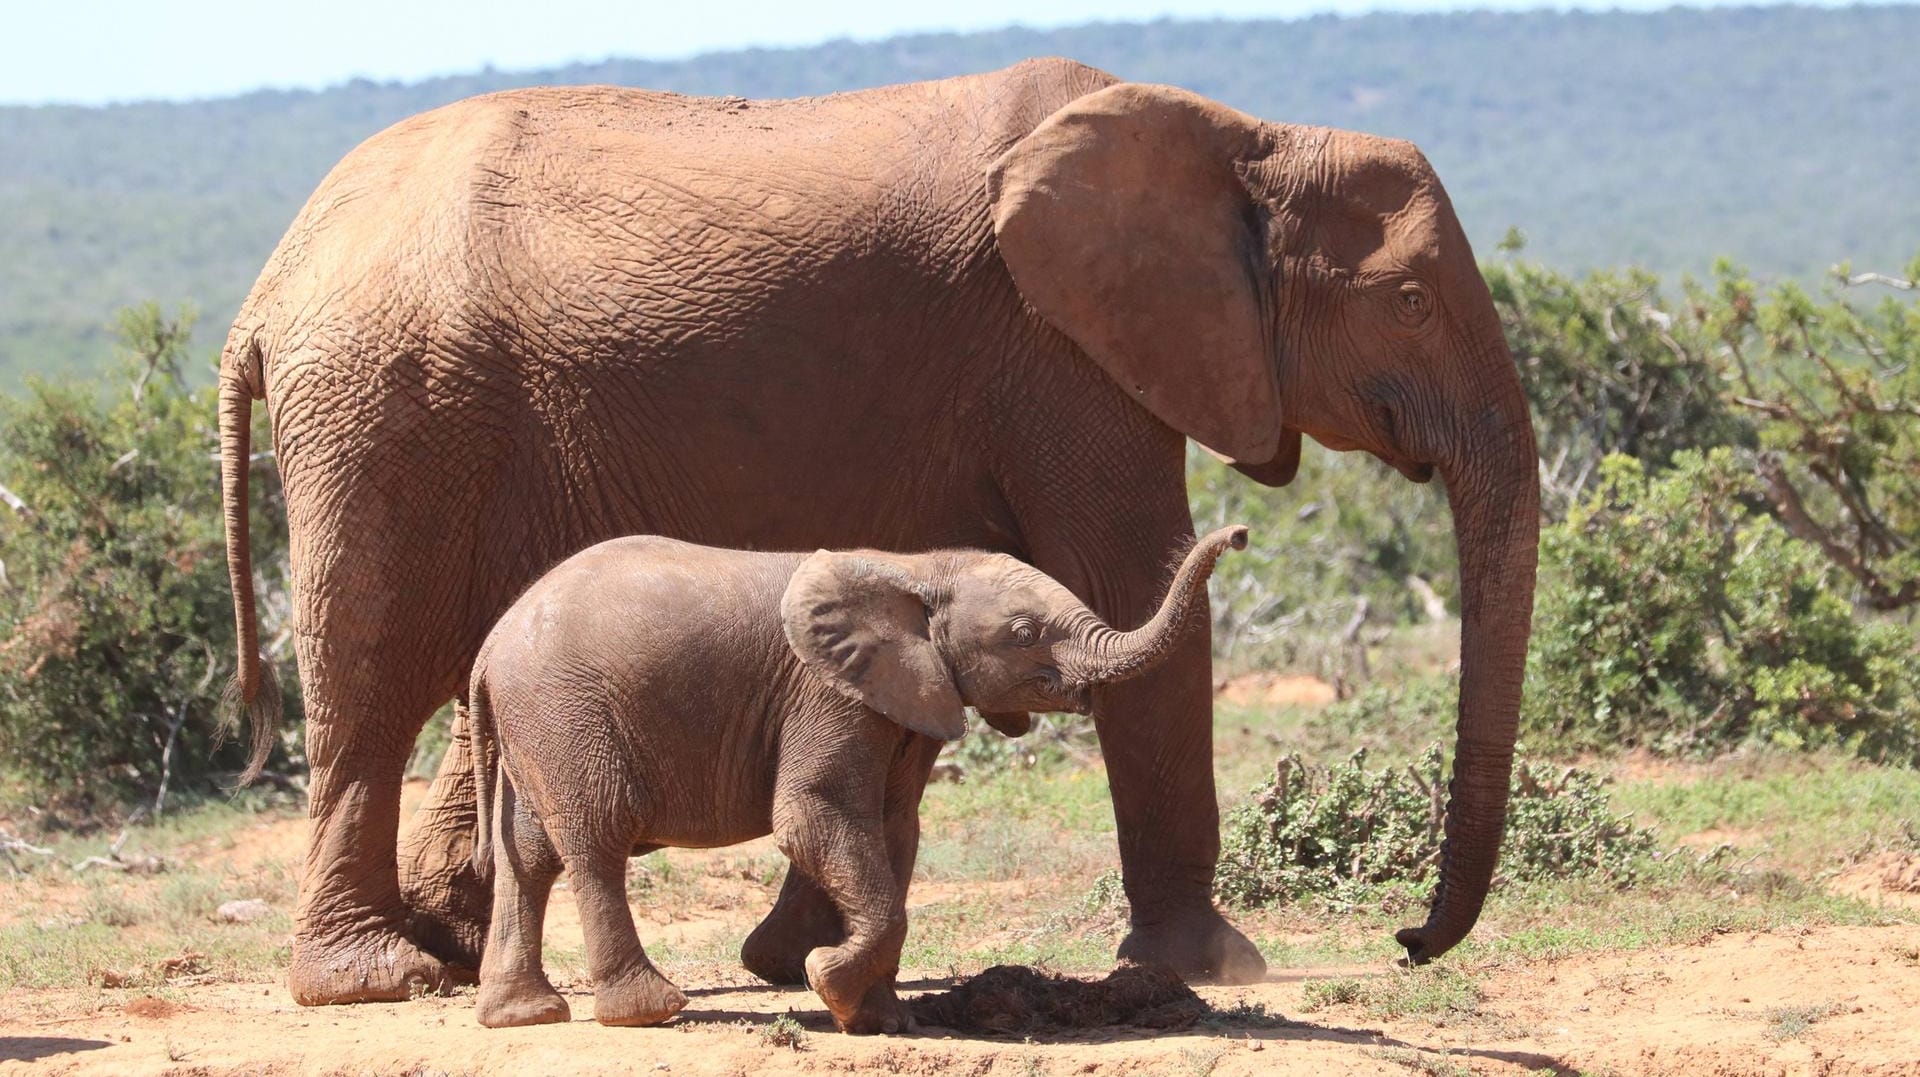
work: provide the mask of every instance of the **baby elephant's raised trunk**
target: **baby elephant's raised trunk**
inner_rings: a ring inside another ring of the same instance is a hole
[[[1228,549],[1245,549],[1249,529],[1236,525],[1214,531],[1198,540],[1183,560],[1155,616],[1132,631],[1122,632],[1095,621],[1079,641],[1069,646],[1061,662],[1062,672],[1071,680],[1096,684],[1116,681],[1144,671],[1168,653],[1191,625],[1196,608],[1204,608],[1205,586],[1219,557]]]

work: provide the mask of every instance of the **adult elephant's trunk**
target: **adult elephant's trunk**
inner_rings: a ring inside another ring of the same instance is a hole
[[[1235,525],[1217,530],[1198,540],[1182,562],[1156,614],[1134,630],[1123,633],[1095,620],[1077,642],[1063,645],[1059,668],[1070,679],[1090,684],[1110,683],[1146,670],[1173,648],[1180,638],[1196,606],[1204,605],[1205,586],[1219,557],[1228,549],[1245,549],[1247,542],[1247,527]]]
[[[1516,384],[1469,422],[1453,464],[1441,467],[1454,519],[1461,576],[1461,678],[1454,773],[1450,782],[1438,879],[1427,923],[1397,933],[1411,963],[1425,963],[1455,946],[1476,923],[1493,877],[1504,830],[1531,619],[1538,547],[1539,509],[1538,467],[1525,399]]]

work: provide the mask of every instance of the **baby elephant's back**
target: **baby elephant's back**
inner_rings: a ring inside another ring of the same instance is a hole
[[[538,713],[543,723],[564,722],[569,716],[632,719],[634,708],[644,708],[653,735],[671,737],[676,725],[706,726],[757,708],[754,695],[768,690],[790,660],[778,614],[786,582],[805,555],[712,549],[658,537],[631,537],[605,542],[572,556],[537,581],[496,624],[481,654],[488,695],[502,728]]]

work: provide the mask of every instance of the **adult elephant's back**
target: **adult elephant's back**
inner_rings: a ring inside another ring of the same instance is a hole
[[[984,184],[989,164],[1060,105],[1115,81],[1109,75],[1069,60],[1041,60],[982,75],[812,98],[772,101],[700,97],[612,87],[554,87],[513,90],[468,99],[401,121],[352,150],[324,179],[277,247],[236,321],[227,354],[258,340],[273,370],[282,351],[325,353],[368,320],[395,321],[432,355],[479,344],[519,344],[526,357],[579,346],[613,359],[670,355],[736,331],[703,317],[717,290],[745,296],[753,314],[798,282],[810,289],[833,285],[819,270],[842,260],[893,253],[943,265],[985,254],[976,241],[992,236]]]

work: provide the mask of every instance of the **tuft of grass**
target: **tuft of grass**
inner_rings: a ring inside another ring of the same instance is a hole
[[[1437,1025],[1474,1016],[1484,996],[1475,977],[1452,966],[1435,965],[1374,977],[1345,977],[1307,983],[1304,993],[1307,1010],[1313,1011],[1335,1006],[1356,1006],[1374,1019],[1391,1020],[1409,1017],[1431,1018]]]
[[[1253,1003],[1241,1002],[1225,1008],[1210,1006],[1197,1023],[1202,1027],[1214,1030],[1227,1029],[1270,1029],[1286,1027],[1294,1023],[1281,1014],[1270,1012],[1264,1003]]]
[[[1390,1047],[1372,1052],[1377,1058],[1403,1067],[1412,1072],[1431,1077],[1474,1077],[1474,1070],[1455,1061],[1447,1054],[1413,1048]]]
[[[1762,1014],[1768,1025],[1765,1035],[1771,1040],[1780,1041],[1795,1038],[1806,1033],[1813,1024],[1823,1019],[1847,1012],[1847,1008],[1837,1003],[1828,1002],[1819,1004],[1806,1004],[1771,1008]]]
[[[764,1046],[799,1051],[805,1050],[808,1033],[791,1014],[782,1014],[766,1025],[760,1028],[758,1035],[759,1042]]]
[[[185,925],[160,937],[122,930],[93,922],[75,926],[23,924],[0,930],[0,991],[82,988],[92,983],[117,984],[129,988],[164,985],[168,977],[168,961],[187,953],[198,954],[197,968],[220,980],[228,982],[278,978],[290,958],[283,922],[277,931],[235,929],[203,924]]]
[[[1226,1047],[1222,1045],[1213,1045],[1208,1047],[1180,1048],[1179,1053],[1187,1071],[1195,1077],[1210,1077],[1226,1053]]]

